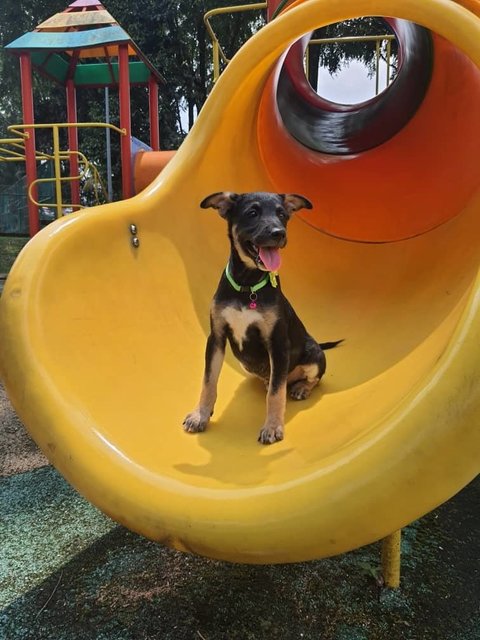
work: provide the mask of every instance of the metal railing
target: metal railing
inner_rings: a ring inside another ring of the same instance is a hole
[[[63,202],[62,184],[83,180],[91,172],[94,182],[94,199],[99,204],[98,184],[104,189],[98,170],[86,157],[83,153],[66,149],[62,150],[60,144],[60,130],[72,128],[84,129],[89,128],[99,128],[112,130],[124,136],[127,131],[109,123],[93,122],[95,123],[62,123],[40,124],[24,124],[12,125],[7,128],[9,132],[17,137],[13,137],[0,139],[0,162],[17,162],[26,160],[25,147],[25,141],[30,138],[30,131],[41,129],[50,129],[52,133],[52,141],[53,153],[49,154],[35,150],[35,157],[36,161],[49,160],[53,161],[54,173],[53,178],[42,178],[32,181],[28,187],[28,197],[37,207],[49,207],[55,209],[57,218],[62,216],[65,209],[84,208],[81,204]],[[38,202],[31,194],[36,184],[53,182],[55,186],[55,203]],[[75,157],[78,161],[79,171],[78,175],[70,176],[62,176],[62,162],[70,162]]]
[[[211,18],[219,15],[236,13],[255,10],[262,10],[267,8],[267,2],[262,2],[260,3],[248,4],[224,7],[213,9],[204,14],[204,23],[208,33],[212,42],[213,68],[213,81],[216,82],[220,75],[220,59],[227,65],[231,59],[227,57],[210,22]]]
[[[79,173],[75,176],[61,176],[59,180],[56,176],[48,178],[38,178],[30,183],[27,193],[28,197],[32,203],[39,207],[45,207],[55,209],[57,218],[61,217],[65,211],[76,208],[81,209],[85,207],[79,203],[78,204],[63,202],[62,193],[59,200],[58,186],[60,182],[60,192],[62,183],[72,182],[88,178],[90,173],[93,178],[93,190],[95,203],[100,204],[99,191],[106,192],[100,175],[94,164],[89,161],[83,153],[68,150],[59,154],[58,158],[59,162],[65,161],[70,162],[73,156],[76,156],[78,160]],[[33,195],[34,187],[40,184],[46,184],[49,183],[55,183],[56,202],[52,203],[44,201],[40,202],[35,199]],[[56,159],[55,155],[42,154],[42,159],[53,160],[55,166]],[[55,168],[55,175],[57,171],[57,166]]]
[[[386,50],[385,55],[387,68],[386,71],[386,86],[388,87],[390,83],[390,76],[392,65],[392,43],[395,39],[395,36],[391,34],[382,34],[384,35],[361,36],[350,36],[334,38],[315,38],[310,40],[306,49],[305,56],[305,65],[308,70],[309,50],[311,46],[338,43],[343,44],[347,43],[370,42],[375,42],[375,89],[377,95],[380,90],[380,63],[383,43],[386,42]],[[221,61],[227,66],[231,59],[226,54],[220,43],[219,39],[212,26],[210,19],[219,15],[230,14],[255,10],[263,10],[267,8],[267,2],[247,4],[217,8],[209,11],[204,15],[204,22],[212,44],[213,72],[213,83],[217,81],[221,73]]]

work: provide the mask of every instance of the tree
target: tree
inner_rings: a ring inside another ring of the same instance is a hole
[[[329,43],[310,47],[308,78],[312,87],[316,90],[317,86],[318,68],[322,67],[327,69],[331,76],[334,76],[352,60],[360,61],[367,68],[369,75],[373,76],[375,72],[376,58],[375,42],[341,42]],[[339,38],[351,36],[378,35],[393,34],[392,30],[383,18],[365,17],[332,24],[316,30],[312,37],[316,39],[322,39]],[[395,39],[392,43],[391,58],[391,81],[396,73],[397,44]]]

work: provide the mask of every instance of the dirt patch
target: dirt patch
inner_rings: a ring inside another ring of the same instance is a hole
[[[0,383],[0,477],[4,477],[38,468],[47,465],[48,461],[39,450],[27,433],[23,425],[16,415],[13,409],[2,385]]]

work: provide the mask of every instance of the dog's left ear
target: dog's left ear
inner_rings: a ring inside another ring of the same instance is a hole
[[[221,217],[225,218],[228,211],[234,203],[238,198],[238,194],[230,192],[216,192],[206,197],[200,204],[200,208],[214,208],[218,210]]]
[[[299,210],[303,208],[312,209],[313,207],[312,203],[308,199],[303,196],[296,194],[282,194],[285,206],[288,212],[292,213]]]

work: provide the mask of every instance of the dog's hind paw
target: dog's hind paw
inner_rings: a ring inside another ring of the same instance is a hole
[[[319,381],[309,382],[305,380],[299,380],[291,385],[288,389],[288,393],[290,397],[295,400],[305,400],[310,396],[313,389]]]
[[[261,444],[272,444],[278,441],[283,440],[284,435],[283,426],[279,424],[277,427],[265,426],[261,429],[258,440]]]
[[[208,423],[209,418],[207,416],[206,420],[202,415],[200,411],[197,410],[187,415],[183,422],[183,426],[185,431],[189,433],[197,433],[205,431]]]

